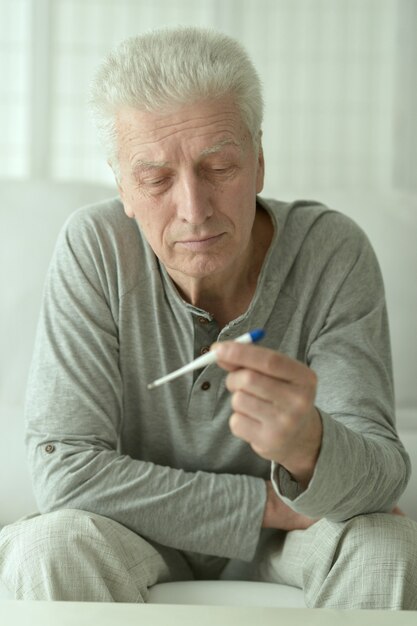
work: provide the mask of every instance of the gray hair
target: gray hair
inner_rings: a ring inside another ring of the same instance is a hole
[[[231,94],[251,135],[255,147],[259,147],[263,114],[263,103],[260,79],[244,48],[235,40],[223,34],[207,29],[192,27],[181,27],[173,29],[159,29],[124,41],[103,60],[91,84],[89,104],[92,116],[108,158],[118,177],[118,152],[115,122],[117,112],[123,105],[146,111],[162,111],[173,106]]]

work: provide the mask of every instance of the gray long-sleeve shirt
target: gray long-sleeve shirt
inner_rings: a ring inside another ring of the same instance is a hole
[[[266,328],[265,344],[307,364],[316,372],[319,382],[316,403],[323,420],[323,440],[315,473],[306,491],[301,492],[283,468],[272,467],[276,489],[291,507],[309,516],[341,520],[361,513],[390,509],[405,488],[410,470],[408,457],[398,439],[394,424],[391,361],[383,284],[373,251],[363,232],[345,216],[313,202],[288,203],[258,199],[273,219],[275,234],[260,275],[256,292],[246,313],[221,330],[210,314],[183,301],[134,221],[126,217],[119,198],[75,211],[62,229],[49,270],[29,382],[26,407],[28,456],[40,512],[66,507],[89,510],[113,518],[144,537],[178,549],[247,560],[253,556],[259,538],[266,499],[265,479],[270,478],[271,464],[257,456],[247,444],[234,437],[229,430],[230,397],[224,385],[225,373],[215,364],[149,392],[147,383],[191,360],[214,341],[233,338],[255,327]]]

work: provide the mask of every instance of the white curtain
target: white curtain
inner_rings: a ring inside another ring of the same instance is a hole
[[[30,94],[29,75],[29,55],[30,23],[28,18],[29,0],[0,0],[0,176],[21,176],[27,174],[30,168],[29,157],[29,145],[30,139],[29,118],[28,114]]]
[[[361,187],[416,191],[417,143],[417,0],[0,0],[0,176],[19,177],[28,176],[110,182],[112,178],[86,112],[86,99],[89,80],[101,57],[123,38],[160,26],[181,24],[209,26],[234,36],[245,45],[260,73],[264,87],[266,106],[264,141],[267,169],[266,192],[278,196],[280,188],[327,188],[349,189]]]

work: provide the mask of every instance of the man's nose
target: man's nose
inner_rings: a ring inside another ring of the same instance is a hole
[[[199,180],[198,176],[190,173],[182,178],[178,186],[176,202],[177,208],[177,214],[179,218],[192,224],[199,225],[205,222],[213,213],[213,211],[206,186],[203,181]]]

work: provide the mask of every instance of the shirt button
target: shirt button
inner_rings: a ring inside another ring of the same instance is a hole
[[[55,451],[55,446],[52,444],[47,444],[44,449],[46,453],[50,454]]]
[[[210,389],[211,385],[211,383],[207,381],[206,381],[202,383],[201,388],[204,392],[205,391],[209,389]]]
[[[209,346],[205,346],[201,348],[200,353],[202,355],[203,355],[210,351],[210,347]]]
[[[205,325],[203,324],[208,324],[209,322],[209,320],[204,317],[200,316],[198,319],[199,323]]]

